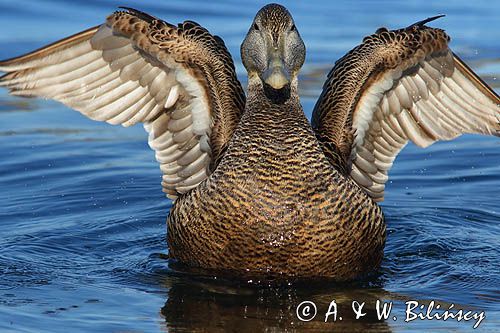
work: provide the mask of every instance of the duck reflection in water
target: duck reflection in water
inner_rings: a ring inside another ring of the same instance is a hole
[[[363,289],[345,285],[334,286],[330,282],[328,288],[324,288],[325,283],[279,284],[274,282],[257,284],[239,283],[233,281],[209,278],[203,279],[185,276],[181,278],[166,279],[165,286],[169,288],[166,303],[161,309],[161,315],[164,319],[165,330],[169,332],[279,332],[283,331],[304,332],[391,332],[391,328],[385,319],[378,320],[375,304],[377,300],[382,300],[390,295],[381,288]],[[299,320],[296,313],[298,305],[305,300],[313,302],[317,308],[317,312],[313,319],[308,321]],[[364,316],[357,319],[352,307],[352,300],[356,300],[360,303],[365,302],[363,309]],[[325,316],[333,299],[337,305],[337,320],[333,321],[333,314],[329,315],[326,323]]]

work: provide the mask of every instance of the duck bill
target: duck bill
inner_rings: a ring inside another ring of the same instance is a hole
[[[290,75],[284,64],[284,63],[279,51],[275,49],[271,51],[269,63],[267,68],[262,75],[262,78],[265,83],[274,89],[279,90],[290,84]]]

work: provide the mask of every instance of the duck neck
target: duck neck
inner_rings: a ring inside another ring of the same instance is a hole
[[[271,191],[286,179],[287,184],[296,181],[300,184],[307,183],[311,185],[321,172],[323,176],[330,169],[328,162],[320,158],[322,152],[308,120],[302,110],[297,92],[297,82],[292,82],[290,93],[290,98],[282,103],[275,103],[267,97],[260,82],[249,80],[248,92],[245,110],[235,132],[221,161],[212,178],[234,179],[240,187],[250,184],[252,189],[262,189]],[[259,185],[255,185],[256,181]]]
[[[305,127],[309,124],[303,112],[298,95],[297,78],[292,79],[289,89],[283,89],[280,91],[265,91],[261,80],[256,76],[249,76],[247,100],[244,113],[240,122],[239,131],[258,131],[260,137],[265,136],[266,138],[285,139],[284,134],[293,135],[292,129],[301,129]]]
[[[318,149],[316,141],[309,122],[303,112],[297,91],[297,79],[292,80],[289,98],[281,103],[277,103],[270,99],[264,91],[261,80],[249,78],[248,92],[245,110],[225,155],[231,161],[241,158],[247,162],[251,161],[259,162],[284,160],[289,156],[312,152]]]

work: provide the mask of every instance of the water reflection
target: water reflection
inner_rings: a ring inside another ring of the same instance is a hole
[[[378,319],[375,305],[376,301],[395,297],[381,288],[361,288],[350,286],[321,282],[303,284],[299,283],[288,284],[262,283],[252,284],[211,277],[194,278],[192,274],[164,280],[164,285],[168,290],[168,297],[164,305],[160,310],[165,331],[174,332],[279,332],[285,331],[302,332],[346,331],[351,332],[392,332],[391,328],[386,321]],[[318,314],[310,321],[300,321],[296,314],[297,306],[304,301],[312,301],[316,306]],[[365,304],[361,311],[366,314],[357,320],[352,307],[352,300]],[[334,307],[329,305],[335,300],[338,320],[334,320]],[[331,313],[325,323],[325,316],[330,307]]]

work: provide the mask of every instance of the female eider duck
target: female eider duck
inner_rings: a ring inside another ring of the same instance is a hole
[[[6,72],[0,83],[18,96],[40,96],[57,100],[93,119],[126,126],[143,123],[163,174],[162,188],[174,202],[167,221],[170,256],[189,265],[241,274],[281,277],[324,277],[345,280],[357,278],[377,269],[383,256],[386,228],[382,212],[376,201],[383,200],[388,173],[397,154],[410,140],[422,148],[440,140],[450,140],[464,133],[499,135],[500,98],[448,48],[449,38],[444,31],[425,26],[432,18],[398,30],[379,29],[339,60],[329,74],[313,113],[312,126],[303,113],[298,94],[298,73],[305,59],[305,46],[289,12],[281,5],[269,4],[258,12],[241,46],[241,56],[248,73],[248,92],[246,97],[236,75],[233,61],[223,41],[195,22],[187,21],[176,26],[134,9],[126,8],[109,16],[105,23],[23,56],[0,62],[0,70]]]

